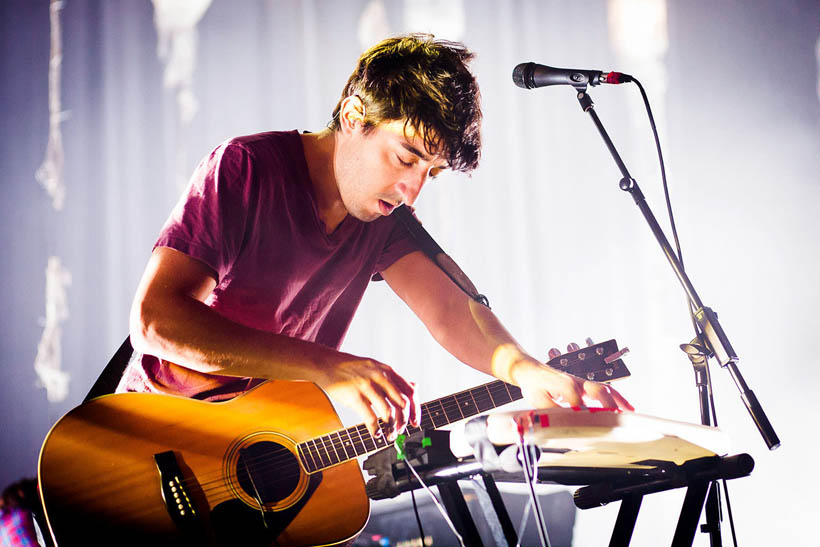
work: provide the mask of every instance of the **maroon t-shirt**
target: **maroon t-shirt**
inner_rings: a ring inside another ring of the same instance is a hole
[[[231,139],[214,150],[197,168],[187,189],[162,230],[156,246],[171,247],[204,262],[217,273],[219,282],[205,303],[230,320],[257,329],[279,333],[338,349],[371,278],[406,254],[419,248],[394,217],[382,217],[367,224],[348,215],[331,234],[326,234],[318,213],[300,136],[296,131],[264,133]],[[129,365],[117,391],[144,391],[168,393],[214,400],[230,397],[259,383],[253,379],[203,374],[147,355]]]

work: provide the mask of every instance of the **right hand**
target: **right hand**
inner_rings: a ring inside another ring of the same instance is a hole
[[[370,434],[376,439],[383,434],[379,425],[379,418],[384,422],[387,440],[392,442],[404,429],[408,423],[414,426],[419,427],[421,412],[414,384],[404,379],[389,366],[375,360],[343,354],[345,358],[334,365],[323,368],[321,377],[315,382],[333,398],[361,415]]]

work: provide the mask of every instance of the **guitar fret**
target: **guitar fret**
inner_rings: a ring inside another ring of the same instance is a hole
[[[380,429],[382,434],[374,439],[375,444],[377,448],[383,448],[391,444],[386,439],[386,425],[380,425]]]
[[[510,402],[511,398],[509,392],[506,388],[506,384],[502,382],[499,383],[491,386],[490,389],[491,397],[495,406],[497,407]]]
[[[435,429],[478,414],[521,398],[520,388],[497,380],[487,384],[434,400],[421,405],[422,413],[419,427],[407,426],[405,433],[409,435],[427,429]],[[374,438],[363,423],[355,426],[305,441],[297,446],[301,463],[309,473],[337,464],[391,445],[386,438],[386,433]],[[380,420],[379,425],[381,432],[385,433],[387,426]]]
[[[449,424],[450,423],[447,419],[447,417],[440,399],[435,401],[436,405],[431,405],[431,419],[433,423],[435,428],[441,427]]]
[[[359,433],[362,438],[366,454],[367,453],[375,450],[376,446],[372,437],[363,424],[359,426]]]
[[[330,459],[329,455],[326,450],[323,442],[320,447],[319,443],[314,440],[317,447],[317,452],[321,461],[321,468],[330,467]],[[317,441],[322,441],[321,436]]]
[[[338,432],[333,432],[328,434],[329,441],[331,444],[337,456],[337,464],[346,460],[346,455],[343,450],[343,448],[338,441]]]
[[[348,428],[340,432],[340,437],[342,441],[349,458],[355,458],[358,454],[354,442],[350,434],[350,429]],[[354,455],[350,456],[351,452]]]
[[[487,385],[485,385],[478,388],[471,390],[475,393],[475,397],[479,411],[482,412],[495,408],[494,402],[492,401],[492,397]]]
[[[496,381],[429,402],[421,405],[422,413],[419,427],[408,426],[405,433],[409,435],[425,429],[435,429],[480,413],[521,398],[520,388],[497,380]],[[374,438],[363,423],[316,438],[307,440],[297,445],[298,456],[305,470],[311,473],[391,445],[385,436],[386,424],[380,420],[379,427],[383,434]]]
[[[306,440],[305,445],[313,463],[312,467],[312,471],[315,471],[321,468],[322,463],[317,450],[315,440],[311,439],[307,441]]]
[[[469,390],[468,393],[469,394],[471,399],[472,399],[473,406],[475,410],[475,413],[479,413],[481,412],[478,407],[473,390]]]
[[[306,451],[304,443],[297,445],[297,449],[299,454],[300,460],[304,469],[308,472],[314,472],[313,466],[308,459],[309,452]]]
[[[347,443],[344,439],[343,435],[344,431],[337,431],[335,434],[338,440],[338,443],[344,453],[344,460],[346,461],[356,456],[351,456],[348,450]],[[334,439],[334,447],[336,443]]]
[[[464,393],[456,394],[456,401],[457,401],[459,410],[464,418],[468,417],[473,416],[478,412],[474,401],[471,394],[468,392]]]
[[[362,438],[359,430],[359,426],[347,428],[348,435],[351,439],[357,456],[366,453],[366,449]],[[356,436],[355,440],[351,432],[355,432]]]
[[[358,439],[358,443],[357,446],[359,451],[360,449],[359,455],[366,454],[367,452],[367,447],[365,439],[362,435],[363,429],[366,433],[366,428],[362,425],[356,427],[355,431]]]
[[[460,420],[464,417],[461,413],[457,401],[452,397],[448,397],[443,400],[443,406],[445,414],[448,420],[448,423],[452,423]]]
[[[422,409],[422,415],[419,428],[422,429],[435,429],[435,425],[432,419],[429,409],[423,406]]]
[[[327,450],[331,465],[339,463],[341,460],[329,434],[321,438],[325,447],[326,451]],[[332,452],[327,448],[328,444],[332,450]],[[335,455],[335,460],[333,459]]]
[[[426,429],[435,429],[480,413],[521,398],[520,388],[498,380],[484,385],[449,396],[440,398],[422,405],[422,413],[419,427],[408,426],[406,430],[407,435]],[[327,434],[327,435],[305,441],[297,446],[303,467],[309,472],[314,472],[391,445],[384,433],[387,425],[380,421],[379,426],[383,434],[374,438],[363,424]]]
[[[340,463],[343,459],[339,454],[334,443],[332,438],[332,434],[329,434],[324,437],[326,445],[329,445],[332,464]]]

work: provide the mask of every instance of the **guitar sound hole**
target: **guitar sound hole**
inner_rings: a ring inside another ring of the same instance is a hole
[[[257,499],[257,493],[263,504],[275,503],[285,498],[293,492],[298,484],[300,473],[300,467],[296,456],[285,447],[277,443],[269,441],[260,441],[240,450],[236,471],[238,481],[242,489],[253,499]]]

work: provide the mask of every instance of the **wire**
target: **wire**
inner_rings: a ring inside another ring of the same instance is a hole
[[[636,84],[641,94],[647,113],[657,150],[664,194],[677,257],[682,271],[685,271],[681,248],[674,219],[662,151],[657,129],[647,95],[641,83],[633,77],[632,81]],[[710,371],[708,363],[708,353],[704,357],[711,418],[713,426],[717,427],[718,423],[712,390],[712,384]],[[723,485],[727,504],[727,508],[733,539],[734,546],[737,547],[733,516],[729,499],[727,482],[724,478]],[[702,333],[698,326],[692,301],[687,296],[687,306],[692,324],[696,337],[701,338]]]
[[[727,507],[727,513],[729,517],[730,527],[732,535],[733,541],[734,546],[737,547],[738,543],[737,542],[736,532],[734,523],[733,514],[731,507],[731,503],[729,498],[729,494],[726,479],[722,479],[723,484]]]
[[[524,438],[523,432],[519,438],[520,453],[523,460],[523,466],[525,479],[529,486],[531,503],[536,522],[540,540],[543,547],[551,547],[545,523],[543,519],[543,514],[534,487],[537,477],[535,455],[531,454]]]
[[[422,546],[426,545],[425,544],[425,535],[422,524],[415,496],[415,489],[410,491],[414,512],[415,516],[419,530],[421,541]],[[411,474],[408,467],[406,471],[407,477],[409,482],[411,479]]]
[[[524,533],[529,519],[528,518],[532,510],[532,500],[531,498],[527,500],[527,503],[522,513],[522,517],[519,524],[518,540],[515,547],[520,547],[522,538],[524,537]]]
[[[429,487],[426,485],[410,462],[408,457],[404,459],[407,466],[412,472],[419,483],[428,493],[441,514],[452,531],[458,539],[461,547],[466,547],[462,537],[458,532],[438,499]]]

